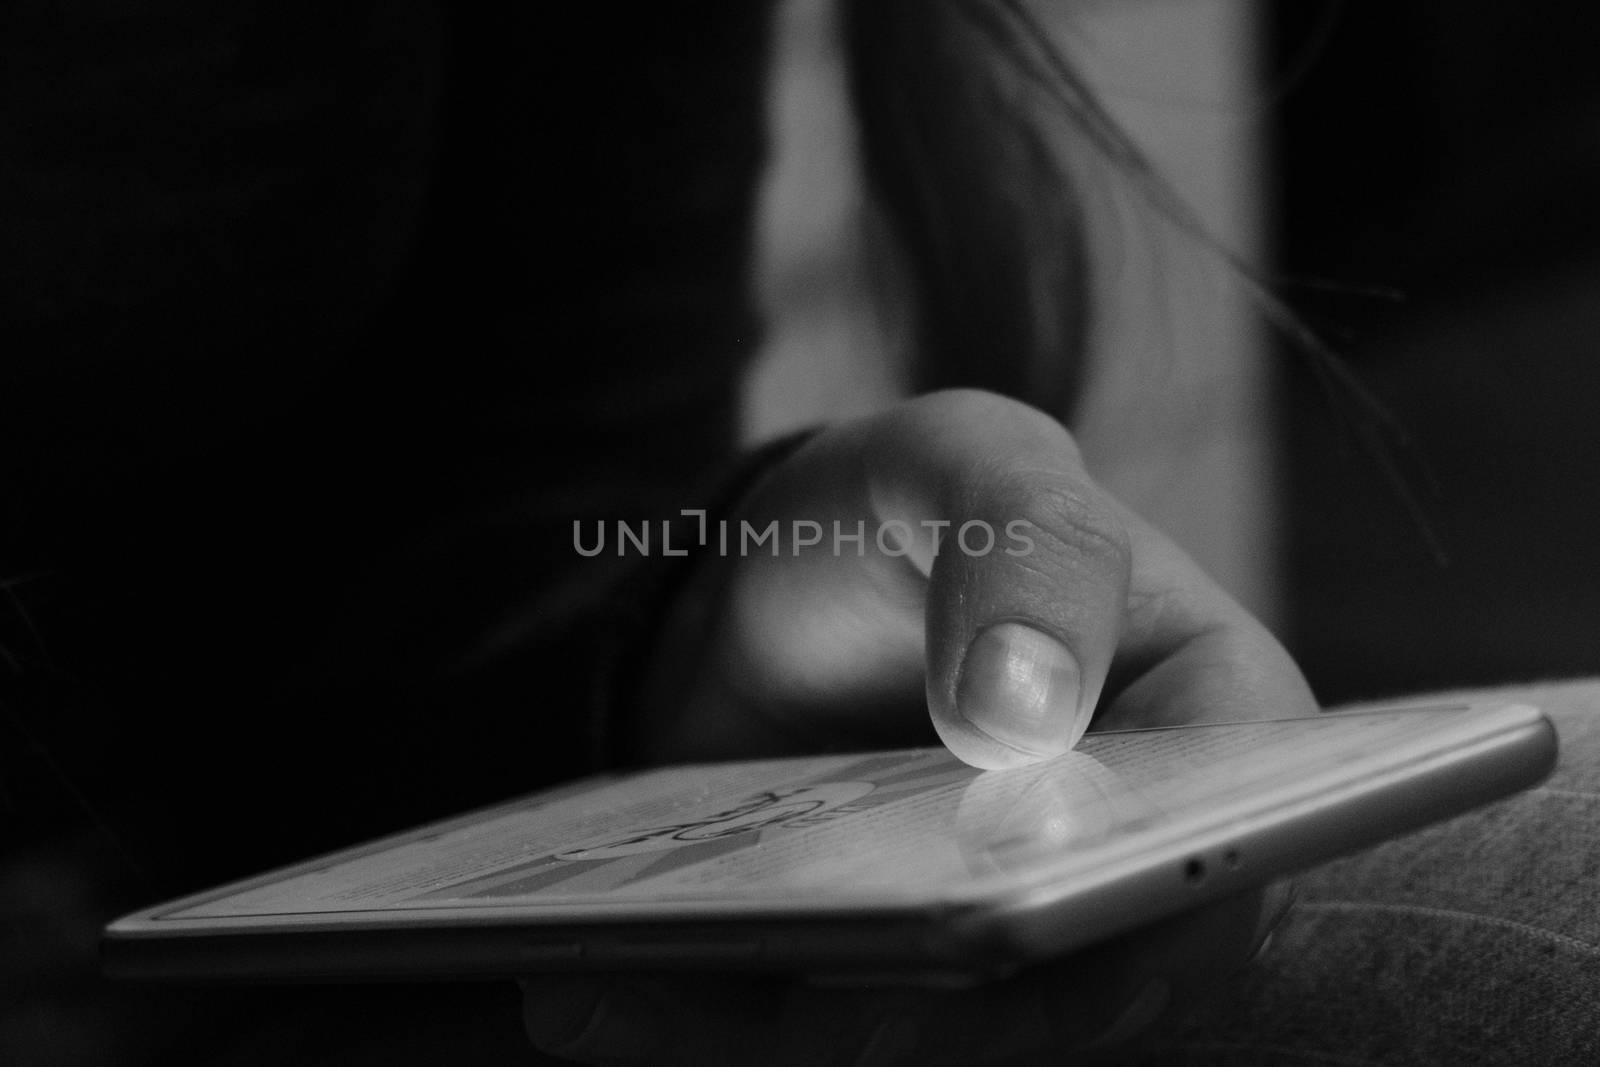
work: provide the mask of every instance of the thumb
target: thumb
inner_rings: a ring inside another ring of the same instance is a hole
[[[947,746],[967,762],[983,768],[1011,767],[1056,755],[1074,746],[1088,726],[1115,656],[1126,608],[1130,569],[1128,539],[1112,510],[1098,506],[1099,491],[1064,472],[1033,472],[980,488],[933,566],[926,607],[927,697],[934,724]]]
[[[966,762],[982,768],[1012,767],[1052,756],[1071,749],[1086,729],[1117,652],[1128,600],[1132,554],[1123,512],[1084,472],[1075,443],[1059,423],[1025,406],[983,394],[958,393],[923,398],[893,429],[907,439],[882,451],[902,461],[878,472],[877,500],[894,499],[887,511],[915,513],[920,521],[941,521],[941,536],[931,564],[925,604],[926,687],[929,711],[943,742]]]

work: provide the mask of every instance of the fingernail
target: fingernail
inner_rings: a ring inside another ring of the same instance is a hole
[[[1251,965],[1258,963],[1271,951],[1275,938],[1275,931],[1270,931],[1257,942],[1246,964]]]
[[[568,1051],[580,1051],[582,1058],[594,1058],[614,1062],[659,1062],[666,1050],[671,1048],[671,1039],[662,1019],[650,1012],[618,1011],[597,1022],[590,1035],[591,1039],[581,1050],[570,1045]]]
[[[852,1067],[876,1067],[881,1064],[900,1064],[912,1062],[912,1054],[917,1050],[921,1029],[917,1020],[905,1012],[896,1011],[878,1020],[868,1038],[852,1061]]]
[[[1124,1044],[1138,1037],[1155,1024],[1170,1005],[1172,991],[1169,983],[1161,979],[1155,979],[1146,984],[1124,1007],[1106,1030],[1085,1046],[1085,1051],[1109,1048]]]
[[[972,729],[1003,746],[1031,757],[1048,757],[1068,750],[1078,741],[1087,725],[1087,716],[1080,714],[1081,671],[1076,659],[1062,643],[1038,630],[1018,622],[1001,622],[984,629],[973,639],[963,662],[956,692],[956,711]]]
[[[627,980],[609,977],[599,981],[588,975],[550,976],[523,983],[525,1030],[535,1046],[553,1056],[584,1061],[631,1062],[656,1062],[671,1044],[669,1024],[648,994]]]
[[[1269,952],[1277,931],[1292,908],[1298,894],[1298,886],[1291,882],[1286,885],[1281,883],[1269,887],[1253,935],[1253,947],[1248,963],[1256,963]]]

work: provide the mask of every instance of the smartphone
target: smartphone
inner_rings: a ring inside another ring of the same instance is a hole
[[[937,748],[671,767],[581,781],[135,913],[109,925],[101,946],[107,973],[120,978],[273,981],[502,976],[549,970],[741,969],[839,975],[997,974],[1075,949],[1487,803],[1542,780],[1554,766],[1558,742],[1547,718],[1524,704],[1437,704],[1386,707],[1300,718],[1087,734],[1075,750],[1026,769],[978,772]]]

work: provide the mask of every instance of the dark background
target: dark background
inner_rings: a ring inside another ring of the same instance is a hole
[[[1449,560],[1443,565],[1377,462],[1340,428],[1303,357],[1284,345],[1289,448],[1290,643],[1325,702],[1431,688],[1600,672],[1600,204],[1600,8],[1584,3],[1546,3],[1533,9],[1478,0],[1276,4],[1271,32],[1272,68],[1279,81],[1280,262],[1292,304],[1343,356],[1410,439],[1401,456],[1411,492]]]

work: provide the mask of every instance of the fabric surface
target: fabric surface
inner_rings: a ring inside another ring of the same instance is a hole
[[[1471,696],[1536,703],[1555,721],[1562,746],[1558,768],[1545,785],[1473,813],[1319,868],[1299,881],[1300,897],[1265,955],[1249,971],[1224,986],[1218,999],[1162,1034],[1148,1062],[1186,1064],[1517,1064],[1578,1065],[1600,1063],[1600,681],[1474,692]]]

